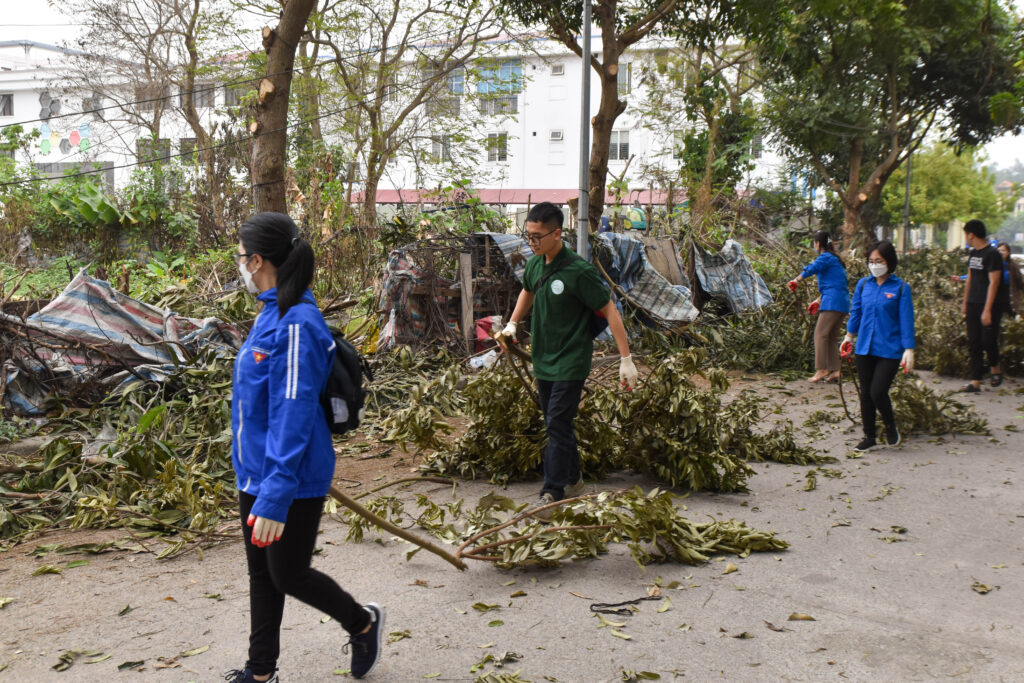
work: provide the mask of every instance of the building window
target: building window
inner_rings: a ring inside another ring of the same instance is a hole
[[[552,64],[551,69],[551,76],[564,76],[564,63],[558,63],[556,64]]]
[[[516,114],[518,109],[518,99],[516,95],[505,95],[503,96],[488,96],[480,101],[480,107],[481,113],[488,115],[507,115]]]
[[[146,137],[137,139],[136,146],[137,161],[141,164],[147,164],[155,162],[164,162],[169,158],[171,153],[170,146],[170,140],[165,138],[155,139],[151,137]]]
[[[431,136],[431,143],[432,147],[431,152],[432,158],[434,162],[452,162],[451,151],[451,135],[443,135],[441,136]]]
[[[158,104],[163,108],[163,101],[170,96],[170,86],[149,85],[147,86],[140,86],[135,88],[135,103],[138,111],[154,111]]]
[[[626,161],[629,157],[629,131],[613,131],[611,134],[609,156],[609,161]]]
[[[631,63],[619,63],[617,77],[618,95],[622,96],[630,93],[631,85]]]
[[[549,130],[549,142],[562,142],[564,139],[564,134],[563,130],[560,129],[556,130]]]
[[[194,106],[198,109],[213,107],[215,98],[216,86],[210,83],[195,83],[193,86],[193,98]],[[185,90],[180,93],[180,105],[184,107],[185,101]]]
[[[679,160],[683,159],[685,150],[685,133],[682,131],[673,131],[673,139],[672,158],[675,160]]]
[[[453,96],[439,97],[428,100],[426,104],[426,112],[428,116],[435,117],[458,117],[460,114],[460,98]]]
[[[507,145],[508,137],[507,133],[488,133],[486,144],[489,162],[498,162],[507,160]]]
[[[193,137],[179,138],[179,148],[180,154],[184,161],[191,161],[196,149],[197,139]]]
[[[398,86],[398,76],[396,72],[386,76],[386,82],[383,88],[383,100],[386,102],[392,102],[397,101],[399,89]]]
[[[226,107],[237,107],[242,105],[244,96],[252,89],[246,84],[240,84],[236,85],[230,85],[224,86],[224,103]]]
[[[763,152],[763,133],[756,133],[751,140],[751,149],[750,156],[754,159],[760,159]]]
[[[14,110],[13,93],[0,93],[0,116],[14,116]]]

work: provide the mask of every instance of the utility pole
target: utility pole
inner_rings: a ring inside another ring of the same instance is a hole
[[[911,168],[912,152],[907,158],[906,180],[905,187],[905,197],[903,215],[903,233],[898,246],[901,252],[906,249],[906,242],[909,236],[910,223],[909,218],[910,204],[910,200],[909,196],[911,184]]]
[[[589,209],[590,111],[591,11],[591,0],[583,0],[583,29],[581,107],[579,165],[579,192],[577,222],[577,252],[583,259],[588,259]]]

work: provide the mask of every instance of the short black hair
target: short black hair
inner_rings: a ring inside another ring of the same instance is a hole
[[[980,219],[971,219],[964,226],[964,231],[977,237],[983,239],[985,238],[987,233],[985,224]]]
[[[882,240],[871,246],[866,251],[866,260],[870,258],[871,254],[878,250],[881,257],[886,261],[889,274],[894,273],[898,264],[898,257],[894,245],[889,240]]]
[[[562,228],[564,219],[562,209],[558,206],[551,202],[545,201],[537,204],[532,207],[528,213],[526,221],[539,223],[545,225]]]

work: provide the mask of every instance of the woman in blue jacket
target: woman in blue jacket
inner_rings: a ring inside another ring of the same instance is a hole
[[[860,387],[861,411],[864,439],[853,449],[858,452],[868,451],[876,445],[876,411],[881,413],[885,430],[885,443],[893,447],[901,442],[888,392],[899,368],[903,367],[905,373],[913,372],[915,340],[913,304],[911,287],[893,274],[898,262],[895,249],[890,241],[883,241],[868,250],[867,264],[871,275],[860,280],[855,287],[846,335],[840,349],[844,357],[854,352]]]
[[[847,275],[844,265],[838,256],[828,233],[824,231],[817,231],[813,237],[813,244],[819,255],[811,264],[805,267],[800,275],[788,283],[790,290],[795,291],[800,280],[816,275],[820,297],[807,308],[812,314],[818,313],[814,336],[816,373],[807,381],[815,383],[827,378],[829,382],[838,380],[840,373],[840,360],[836,343],[842,321],[850,309]]]
[[[246,288],[264,304],[237,356],[233,376],[232,415],[232,462],[235,469],[250,585],[251,626],[248,659],[244,669],[228,672],[226,680],[236,683],[278,680],[275,672],[279,653],[279,632],[286,595],[291,595],[331,616],[350,634],[353,677],[362,678],[377,662],[384,619],[383,609],[375,603],[360,605],[331,578],[310,566],[325,499],[334,475],[335,455],[329,430],[319,401],[332,367],[336,346],[309,288],[315,268],[312,247],[299,236],[297,227],[287,215],[267,212],[255,215],[242,225],[236,260]]]

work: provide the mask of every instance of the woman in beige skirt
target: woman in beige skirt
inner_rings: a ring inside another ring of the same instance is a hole
[[[819,255],[812,263],[804,268],[801,274],[787,284],[795,292],[800,281],[815,275],[820,296],[807,308],[812,314],[817,313],[818,317],[814,336],[816,373],[807,381],[815,383],[825,380],[830,382],[838,380],[840,373],[840,358],[836,343],[841,323],[850,310],[850,300],[845,266],[835,251],[834,244],[826,231],[817,231],[813,237],[813,244]]]

